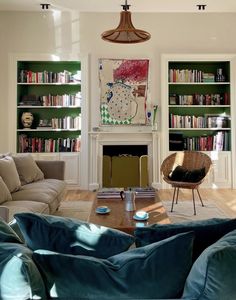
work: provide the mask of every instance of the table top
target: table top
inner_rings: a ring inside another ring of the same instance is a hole
[[[128,233],[133,233],[136,227],[142,227],[156,223],[161,224],[166,224],[170,223],[168,216],[165,209],[162,204],[157,194],[155,197],[147,198],[136,198],[135,201],[136,210],[143,210],[149,213],[149,218],[145,221],[137,221],[133,219],[135,211],[130,212],[125,210],[125,202],[119,198],[117,199],[95,199],[92,207],[90,215],[88,221],[92,223],[116,229],[121,230]],[[110,212],[106,214],[100,214],[96,213],[96,208],[99,206],[108,206]]]

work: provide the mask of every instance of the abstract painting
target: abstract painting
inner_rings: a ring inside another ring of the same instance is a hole
[[[144,125],[147,123],[146,107],[148,84],[149,60],[145,59],[99,59],[99,70],[100,92],[100,102],[101,124],[106,125],[133,125],[137,124]]]

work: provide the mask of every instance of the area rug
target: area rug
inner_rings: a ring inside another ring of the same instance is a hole
[[[204,201],[204,207],[201,206],[200,202],[196,202],[196,215],[194,215],[193,206],[193,202],[191,201],[183,201],[179,200],[178,204],[174,204],[173,212],[171,212],[171,207],[172,201],[162,201],[163,205],[165,208],[168,216],[172,223],[180,222],[185,221],[190,221],[207,219],[212,218],[226,218],[227,216],[223,211],[216,206],[214,202],[208,201]]]
[[[91,210],[92,205],[92,201],[86,200],[80,200],[78,201],[62,201],[60,206],[58,210],[53,214],[55,215],[65,217],[78,219],[80,220],[87,221],[89,215]]]

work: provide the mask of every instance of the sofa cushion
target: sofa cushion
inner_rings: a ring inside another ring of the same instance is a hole
[[[23,153],[25,154],[18,154],[17,156],[13,156],[14,161],[16,165],[17,170],[20,178],[21,184],[22,185],[36,181],[44,179],[44,175],[43,173],[37,165],[33,158],[31,154],[27,153]]]
[[[9,156],[5,156],[5,157],[0,158],[0,175],[11,193],[20,189],[21,185],[18,173],[13,158]]]
[[[4,243],[0,242],[0,283],[1,299],[7,300],[14,299],[18,300],[39,299],[46,299],[45,290],[44,284],[40,274],[35,264],[32,259],[32,251],[20,244],[10,243]]]
[[[136,239],[136,246],[138,247],[146,245],[154,242],[159,241],[182,232],[195,231],[195,238],[193,248],[193,261],[200,255],[202,251],[210,245],[215,242],[227,233],[235,229],[236,229],[236,219],[216,218],[212,218],[212,219],[184,222],[172,224],[156,224],[141,228],[136,228],[134,235],[135,235]]]
[[[0,204],[4,203],[6,201],[11,201],[12,199],[12,197],[10,192],[8,188],[3,180],[1,176],[0,177]]]
[[[41,202],[31,201],[27,201],[21,200],[23,201],[12,201],[4,203],[4,206],[8,208],[9,210],[9,221],[13,220],[16,213],[30,212],[33,213],[42,213],[49,214],[49,208],[47,204]]]
[[[0,242],[7,243],[22,243],[21,239],[19,237],[16,233],[4,220],[0,219]]]
[[[236,286],[235,282],[236,274],[236,230],[233,231],[224,236],[215,243],[210,246],[201,254],[192,267],[186,282],[183,295],[184,299],[214,300],[231,299],[236,299]]]
[[[15,218],[21,230],[27,244],[32,250],[44,249],[62,253],[87,255],[96,257],[105,258],[127,250],[134,242],[134,237],[132,236],[117,230],[73,219],[60,217],[59,216],[43,215],[28,213],[23,213],[21,214],[15,214]]]
[[[52,298],[69,299],[142,299],[176,298],[181,295],[185,281],[191,266],[192,242],[195,234],[191,233],[180,234],[174,237],[140,248],[134,249],[118,254],[107,259],[101,259],[80,255],[76,256],[63,254],[44,250],[38,250],[33,253],[33,258],[37,265],[45,281],[46,289]]]
[[[20,190],[14,193],[12,193],[12,199],[15,201],[21,201],[23,200],[40,202],[45,203],[49,206],[50,210],[50,213],[54,213],[55,211],[58,207],[64,193],[66,187],[66,183],[63,181],[55,179],[46,179],[27,184],[23,186],[22,186]]]

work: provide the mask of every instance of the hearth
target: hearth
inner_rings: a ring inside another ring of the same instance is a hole
[[[148,149],[147,145],[103,145],[103,178],[102,183],[103,187],[149,187],[148,172]]]

